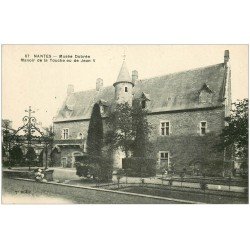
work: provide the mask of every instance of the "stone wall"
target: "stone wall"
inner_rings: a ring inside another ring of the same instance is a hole
[[[54,123],[54,126],[55,140],[59,140],[62,139],[62,129],[67,128],[69,129],[69,139],[77,139],[79,133],[81,133],[83,134],[83,138],[87,138],[88,126],[89,126],[89,122],[88,120],[86,121],[70,121],[64,122]]]
[[[67,167],[72,167],[74,163],[74,158],[73,153],[81,153],[86,152],[86,143],[88,132],[89,120],[85,120],[87,121],[71,121],[54,123],[55,143],[59,147],[61,151],[59,154],[55,154],[53,155],[54,159],[54,164],[57,166],[62,166],[62,158],[65,157],[67,158]],[[62,139],[62,130],[66,128],[69,129],[69,139],[67,140]],[[103,120],[104,132],[106,131],[105,120]],[[79,140],[79,133],[82,133],[82,140]],[[61,160],[59,161],[58,159],[60,156]],[[82,144],[79,146],[77,145]],[[105,147],[104,150],[105,152]]]
[[[168,151],[170,156],[170,165],[174,166],[177,169],[182,169],[198,162],[202,162],[205,164],[210,161],[223,161],[223,153],[219,153],[214,147],[218,142],[220,134],[224,126],[224,109],[222,108],[211,110],[200,110],[184,112],[180,112],[161,114],[148,115],[148,121],[154,126],[150,137],[153,144],[152,157],[157,157],[159,165],[160,164],[159,157],[159,151]],[[160,136],[160,121],[170,121],[170,135],[166,136]],[[200,133],[200,121],[207,121],[207,135],[201,135]]]
[[[160,164],[159,157],[159,151],[168,151],[170,156],[170,165],[175,167],[177,169],[182,169],[184,168],[200,162],[204,164],[210,161],[223,161],[223,153],[220,153],[213,147],[218,143],[219,135],[224,127],[224,107],[208,110],[200,110],[176,112],[171,112],[163,114],[152,114],[148,115],[148,121],[153,127],[150,139],[153,144],[151,155],[152,158],[157,158],[159,164]],[[87,140],[87,136],[89,121],[71,121],[73,122],[54,123],[54,129],[56,136],[56,140],[61,139],[61,132],[63,128],[69,128],[69,140],[76,139],[80,131],[83,135],[83,140]],[[67,157],[68,164],[71,165],[73,152],[83,152],[79,146],[78,148],[69,146],[64,147],[60,146],[61,150],[61,157]],[[166,136],[160,135],[160,125],[161,121],[170,121],[170,135]],[[201,135],[200,133],[200,121],[207,121],[207,135]],[[106,130],[105,121],[104,123],[104,133]],[[62,140],[63,143],[67,144],[67,140]]]

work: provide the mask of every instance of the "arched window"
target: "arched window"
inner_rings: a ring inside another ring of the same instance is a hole
[[[128,92],[128,87],[125,87],[125,92]]]

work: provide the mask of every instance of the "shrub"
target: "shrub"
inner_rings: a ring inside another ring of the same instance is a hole
[[[3,172],[3,176],[5,176],[9,178],[19,178],[34,179],[34,172],[32,171],[26,171],[14,170],[8,171],[10,170],[4,170]]]
[[[206,163],[204,163],[203,172],[202,170],[203,174],[204,174],[209,177],[217,177],[222,176],[223,170],[223,162],[220,160],[212,160]]]
[[[37,157],[34,149],[35,148],[29,147],[25,156],[25,159],[26,157],[27,161],[32,162],[34,162]]]
[[[76,170],[76,175],[80,176],[81,177],[91,177],[91,175],[94,179],[98,179],[101,181],[106,181],[112,179],[112,167],[111,160],[104,157],[98,157],[87,155],[83,155],[85,156],[76,156],[76,160],[75,164]]]
[[[208,189],[208,187],[207,183],[203,180],[200,181],[200,186],[201,190],[206,191],[204,190]]]
[[[21,146],[15,145],[10,151],[10,160],[13,164],[14,163],[20,164],[22,162],[23,158],[23,153],[20,147]]]
[[[156,161],[155,159],[139,157],[133,157],[131,158],[123,158],[122,161],[122,167],[125,171],[128,177],[129,176],[146,177],[155,176],[156,174]]]
[[[171,179],[173,178],[169,179],[169,184],[168,182],[169,186],[171,186],[173,185],[173,179]]]

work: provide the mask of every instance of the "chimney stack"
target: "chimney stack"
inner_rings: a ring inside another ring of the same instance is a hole
[[[100,91],[103,87],[103,79],[99,78],[96,80],[96,91]]]
[[[67,88],[67,94],[68,96],[72,94],[73,92],[74,94],[74,85],[70,84],[69,84]]]
[[[138,79],[138,71],[134,70],[132,72],[132,82],[135,83]]]
[[[227,64],[228,63],[230,58],[229,54],[229,50],[225,50],[224,55],[224,64]]]

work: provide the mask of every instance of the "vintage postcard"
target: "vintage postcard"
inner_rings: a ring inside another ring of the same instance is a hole
[[[7,204],[248,204],[248,45],[7,45],[2,45],[2,203]]]

